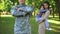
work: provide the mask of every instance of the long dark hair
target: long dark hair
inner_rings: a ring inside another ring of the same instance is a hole
[[[48,1],[43,2],[47,4],[48,4],[48,10],[50,7],[50,5]]]

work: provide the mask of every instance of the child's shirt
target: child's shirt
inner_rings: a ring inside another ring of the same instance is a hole
[[[36,20],[37,22],[40,21],[42,16],[48,9],[43,9],[45,10],[40,9],[39,12],[41,15],[36,14],[38,15],[36,15]]]

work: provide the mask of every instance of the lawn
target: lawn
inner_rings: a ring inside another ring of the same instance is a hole
[[[14,24],[14,19],[15,21],[14,17],[13,17],[10,15],[1,15],[0,22],[0,34],[14,34],[13,32],[14,28],[13,30]],[[58,17],[53,18],[50,16],[48,21],[49,21],[50,26],[53,30],[50,31],[46,30],[46,34],[60,34],[60,20],[59,22]],[[34,17],[32,17],[30,18],[31,30],[32,34],[38,34],[38,25],[35,21]]]

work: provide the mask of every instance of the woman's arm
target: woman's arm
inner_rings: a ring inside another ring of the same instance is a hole
[[[40,21],[40,24],[42,22],[49,17],[50,13],[49,9],[42,17]]]

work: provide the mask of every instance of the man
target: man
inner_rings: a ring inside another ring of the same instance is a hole
[[[33,10],[31,6],[26,6],[25,4],[25,0],[18,0],[19,3],[20,4],[16,6],[11,9],[11,13],[15,18],[16,16],[14,27],[14,34],[31,34],[31,30],[30,32],[31,28],[29,22],[29,16],[31,15],[32,11]]]

